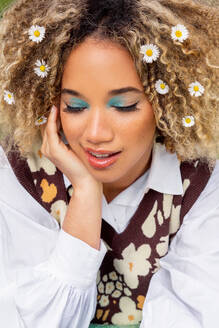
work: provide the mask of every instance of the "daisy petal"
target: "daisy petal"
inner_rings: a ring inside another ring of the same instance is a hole
[[[13,93],[7,90],[5,90],[4,93],[4,99],[7,103],[11,105],[14,104],[15,104],[14,96]]]
[[[178,41],[182,43],[184,41],[188,38],[189,34],[188,30],[187,29],[184,25],[178,24],[176,26],[172,27],[171,34],[171,36],[174,41]]]
[[[157,60],[160,55],[160,51],[158,47],[156,45],[152,44],[141,45],[140,53],[144,55],[142,60],[148,63],[152,63],[152,62]]]
[[[34,70],[37,75],[43,78],[47,76],[50,69],[50,68],[43,59],[42,61],[38,60],[37,60],[35,64],[35,66]]]
[[[44,115],[40,117],[35,121],[35,125],[37,126],[45,124],[47,121],[47,119]]]
[[[168,93],[169,91],[169,86],[164,82],[160,79],[158,80],[157,80],[155,84],[155,88],[158,93],[163,95]]]
[[[196,81],[190,84],[188,89],[192,97],[193,96],[198,97],[202,95],[203,94],[205,89],[204,88],[198,81]]]
[[[45,28],[37,25],[32,25],[34,26],[31,26],[28,32],[29,36],[29,39],[33,41],[34,42],[38,43],[42,41],[45,37]]]
[[[190,127],[194,125],[195,124],[195,120],[193,116],[185,116],[184,118],[183,116],[182,122],[185,127]]]

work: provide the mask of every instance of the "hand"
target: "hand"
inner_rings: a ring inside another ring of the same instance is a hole
[[[43,140],[42,144],[41,149],[42,154],[48,158],[49,160],[53,162],[55,166],[59,168],[59,170],[65,174],[71,182],[74,188],[88,187],[88,183],[89,184],[100,186],[100,184],[94,179],[80,159],[76,155],[70,147],[63,142],[58,134],[61,124],[59,116],[57,119],[58,114],[58,110],[54,105],[49,115],[47,124],[40,127],[41,133]]]

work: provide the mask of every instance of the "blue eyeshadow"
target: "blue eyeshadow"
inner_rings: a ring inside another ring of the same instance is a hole
[[[70,101],[70,106],[73,107],[81,107],[85,108],[84,107],[88,108],[90,107],[88,103],[80,99],[76,98],[71,98]]]
[[[112,98],[112,100],[111,98],[107,104],[108,109],[110,107],[120,107],[124,106],[124,101],[123,97],[117,96],[115,97]]]

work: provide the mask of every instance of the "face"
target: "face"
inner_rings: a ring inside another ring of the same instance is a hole
[[[66,63],[62,80],[62,89],[60,107],[60,115],[62,127],[67,140],[71,148],[81,160],[95,179],[103,183],[104,188],[124,189],[144,173],[150,164],[151,153],[155,131],[155,120],[152,107],[148,101],[143,91],[143,87],[135,68],[134,63],[128,51],[118,44],[107,41],[99,41],[89,38],[71,51]],[[104,158],[97,158],[97,156],[109,156]],[[103,150],[106,154],[97,154]],[[97,153],[92,155],[90,152]]]

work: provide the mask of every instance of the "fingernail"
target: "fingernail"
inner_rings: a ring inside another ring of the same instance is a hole
[[[53,105],[51,109],[51,111],[53,114],[56,110],[56,107]]]

